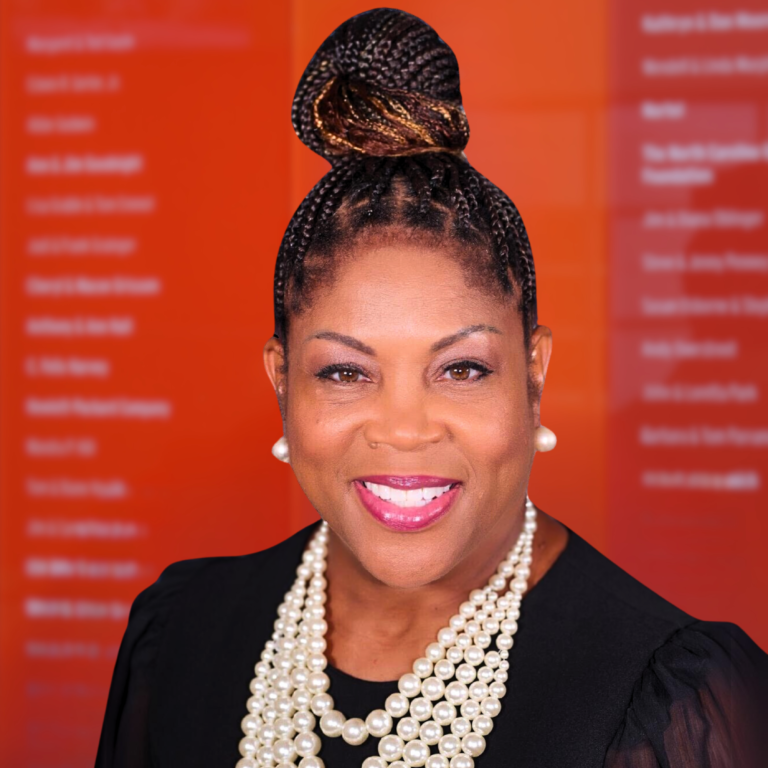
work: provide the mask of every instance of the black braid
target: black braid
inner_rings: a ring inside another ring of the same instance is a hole
[[[506,194],[473,168],[461,152],[470,135],[462,108],[458,64],[449,46],[425,22],[401,11],[383,8],[356,15],[340,26],[319,48],[299,81],[292,108],[292,123],[302,142],[332,162],[332,169],[315,185],[294,214],[281,244],[275,271],[275,333],[285,345],[289,315],[304,308],[314,285],[332,274],[334,250],[366,228],[379,226],[421,230],[483,247],[469,249],[479,276],[493,275],[491,287],[507,294],[517,293],[526,341],[537,324],[535,269],[529,241],[520,213]]]

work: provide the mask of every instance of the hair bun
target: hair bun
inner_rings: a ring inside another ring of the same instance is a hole
[[[416,17],[399,10],[380,8],[354,16],[337,28],[322,44],[304,71],[293,99],[292,120],[295,131],[304,144],[330,161],[349,156],[393,156],[440,150],[461,153],[469,140],[469,127],[461,102],[458,63],[451,49],[430,26]]]

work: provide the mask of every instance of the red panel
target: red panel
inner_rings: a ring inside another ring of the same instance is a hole
[[[65,16],[55,2],[5,8],[3,28],[2,515],[0,575],[2,579],[0,725],[3,765],[92,765],[111,670],[131,600],[171,561],[186,557],[253,551],[286,537],[292,526],[286,495],[289,473],[269,456],[269,446],[281,434],[277,408],[261,363],[261,347],[271,333],[271,283],[275,254],[288,217],[289,108],[288,13],[281,3],[257,15],[249,3],[216,1],[154,12],[110,12],[106,3],[68,3]]]

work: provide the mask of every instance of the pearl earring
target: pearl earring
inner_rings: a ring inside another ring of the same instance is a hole
[[[285,436],[281,436],[275,443],[272,448],[272,454],[279,460],[286,463],[290,463],[288,442]]]
[[[555,448],[557,441],[557,437],[553,431],[541,425],[535,430],[534,437],[534,442],[535,450],[542,452],[550,451]]]

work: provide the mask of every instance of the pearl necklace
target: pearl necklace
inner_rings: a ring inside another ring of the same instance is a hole
[[[528,498],[523,529],[515,545],[483,589],[473,590],[421,656],[413,664],[413,672],[405,673],[398,681],[399,692],[389,695],[382,709],[373,710],[366,718],[348,718],[335,709],[326,668],[325,576],[328,533],[327,523],[323,521],[305,549],[293,585],[280,604],[271,639],[267,641],[255,669],[242,728],[245,735],[238,745],[242,756],[235,768],[290,768],[298,763],[299,768],[323,768],[320,737],[314,732],[317,717],[323,735],[342,738],[351,745],[361,745],[369,735],[380,738],[377,757],[366,757],[361,768],[474,768],[474,758],[482,754],[506,690],[511,649],[532,560],[532,543],[536,525],[536,509]],[[509,580],[508,592],[501,594]],[[496,649],[490,648],[495,636]]]

